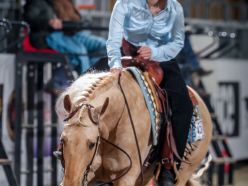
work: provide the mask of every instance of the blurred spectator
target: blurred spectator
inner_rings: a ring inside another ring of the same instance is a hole
[[[206,70],[201,67],[197,57],[195,53],[192,48],[191,42],[189,36],[190,38],[190,33],[186,32],[185,37],[184,47],[183,48],[177,57],[178,63],[180,64],[181,70],[181,71],[186,82],[186,84],[187,84],[191,86],[195,86],[194,83],[195,81],[192,79],[198,76],[198,78],[204,76],[208,75],[212,73],[212,70]]]
[[[95,36],[86,31],[72,30],[60,31],[65,30],[64,27],[65,21],[79,22],[83,21],[79,13],[73,4],[72,0],[27,0],[24,9],[24,16],[25,20],[29,23],[31,28],[30,41],[33,46],[37,48],[51,48],[56,50],[62,53],[70,54],[69,57],[70,63],[75,70],[80,74],[86,72],[92,65],[96,63],[97,59],[96,58],[92,58],[87,54],[98,52],[96,51],[101,51],[105,54],[106,49],[105,44],[105,39]],[[59,88],[64,85],[66,81],[64,72],[61,68],[56,70],[54,77],[53,82],[50,82],[52,86]]]

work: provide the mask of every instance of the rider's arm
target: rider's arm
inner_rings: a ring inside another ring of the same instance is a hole
[[[177,56],[177,55],[183,47],[184,43],[184,39],[185,35],[184,36],[185,31],[183,10],[181,6],[182,5],[178,5],[176,12],[176,16],[172,31],[171,33],[172,35],[171,41],[164,45],[162,45],[158,47],[152,47],[151,45],[152,54],[151,58],[152,60],[161,62],[165,61],[169,61]]]
[[[106,45],[107,46],[108,60],[110,68],[120,68],[122,67],[121,62],[121,52],[120,50],[122,42],[123,36],[123,28],[125,16],[127,12],[127,1],[129,0],[117,0],[117,1],[113,9],[110,21],[109,28],[109,34],[108,39]]]

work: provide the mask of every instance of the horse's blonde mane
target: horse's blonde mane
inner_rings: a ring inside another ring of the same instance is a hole
[[[69,94],[71,101],[72,105],[72,109],[73,108],[79,105],[83,102],[87,102],[94,98],[99,91],[103,88],[107,89],[112,85],[114,78],[115,77],[108,72],[101,72],[99,73],[88,73],[80,77],[75,81],[61,94],[57,100],[56,105],[56,111],[58,115],[62,120],[64,118],[69,114],[65,111],[64,106],[64,97]]]

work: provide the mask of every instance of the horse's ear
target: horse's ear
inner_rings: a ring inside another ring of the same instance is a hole
[[[107,97],[104,102],[103,106],[101,108],[100,115],[104,114],[108,106],[109,102],[109,97]]]
[[[64,98],[64,107],[67,112],[70,113],[71,109],[71,100],[69,95],[67,94]]]

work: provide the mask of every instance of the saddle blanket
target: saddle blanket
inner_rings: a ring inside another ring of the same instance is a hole
[[[190,143],[196,142],[196,141],[204,139],[205,136],[204,133],[203,125],[202,120],[198,106],[199,105],[193,105],[193,112],[191,120],[190,128],[189,130],[187,142]]]
[[[151,91],[150,91],[147,83],[146,83],[141,71],[137,68],[132,66],[128,67],[127,66],[127,70],[132,73],[140,87],[144,97],[149,113],[150,114],[151,126],[152,137],[153,141],[153,145],[157,145],[158,144],[158,140],[159,132],[161,124],[160,121],[158,124],[158,115],[159,115],[156,109],[156,106],[152,98]]]

